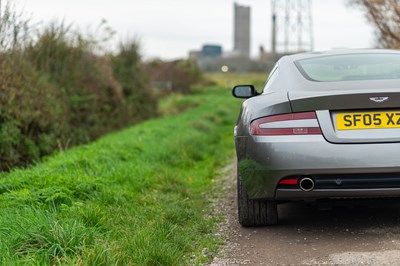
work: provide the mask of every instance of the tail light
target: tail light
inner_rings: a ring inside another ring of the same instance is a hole
[[[250,135],[263,135],[267,136],[284,135],[313,135],[322,134],[315,112],[306,112],[302,113],[298,113],[278,115],[260,118],[253,121],[250,125]]]
[[[298,183],[298,179],[296,178],[293,178],[289,179],[284,179],[279,182],[279,185],[297,185]]]

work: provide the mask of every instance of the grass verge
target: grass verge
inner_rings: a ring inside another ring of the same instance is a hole
[[[181,114],[153,120],[104,137],[89,145],[77,147],[47,159],[42,163],[29,169],[0,174],[0,263],[4,265],[22,264],[43,265],[180,265],[201,263],[209,259],[203,250],[216,250],[218,241],[213,235],[214,218],[206,218],[209,197],[217,172],[233,155],[232,131],[239,105],[238,101],[232,98],[229,91],[218,88],[201,89],[187,101],[198,106]]]

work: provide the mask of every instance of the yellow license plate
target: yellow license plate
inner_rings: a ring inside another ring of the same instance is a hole
[[[400,128],[400,111],[390,111],[386,112],[362,112],[344,113],[340,113],[336,115],[336,124],[338,130],[348,130],[367,129],[390,128]]]

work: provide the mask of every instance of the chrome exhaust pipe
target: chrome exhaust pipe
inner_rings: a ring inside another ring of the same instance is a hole
[[[305,177],[301,179],[300,178],[299,185],[300,189],[304,191],[312,191],[314,189],[315,185],[315,183],[313,179],[309,177]]]

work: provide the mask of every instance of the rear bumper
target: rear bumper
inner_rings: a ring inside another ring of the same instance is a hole
[[[309,192],[305,192],[299,189],[277,189],[278,184],[281,179],[291,176],[303,176],[333,174],[339,175],[358,174],[370,174],[399,173],[400,178],[400,143],[354,144],[334,144],[327,142],[322,135],[310,135],[306,136],[283,136],[275,137],[271,136],[241,137],[236,137],[236,145],[239,164],[239,171],[246,190],[251,198],[261,198],[281,200],[297,200],[315,198],[366,197],[400,196],[400,186],[387,188],[375,187],[352,189],[316,189]]]
[[[392,188],[388,189],[327,189],[316,189],[312,191],[306,192],[299,189],[277,189],[275,199],[280,200],[302,200],[321,199],[328,198],[326,199],[345,198],[369,198],[392,197],[400,197],[400,188]]]

